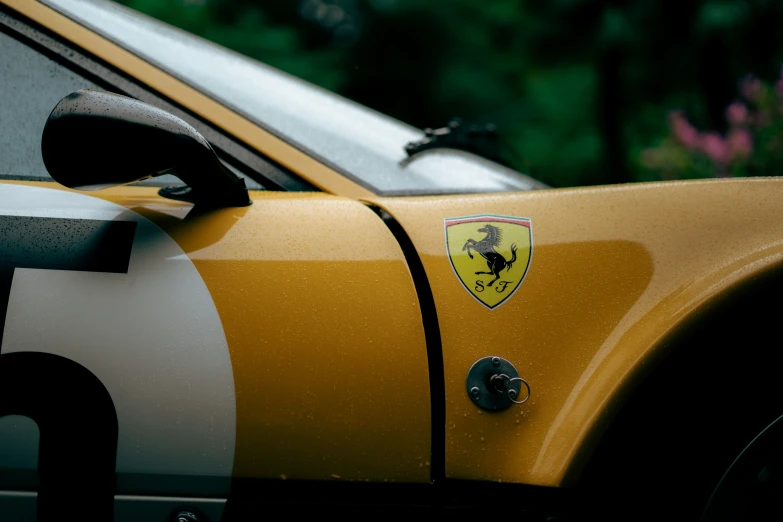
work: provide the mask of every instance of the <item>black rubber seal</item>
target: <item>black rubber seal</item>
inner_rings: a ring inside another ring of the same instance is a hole
[[[421,259],[412,241],[400,223],[386,211],[378,207],[369,207],[382,219],[399,244],[410,270],[419,301],[426,342],[430,389],[432,425],[431,462],[430,470],[432,483],[441,482],[445,477],[446,406],[445,393],[445,377],[441,336],[434,299],[429,281]]]

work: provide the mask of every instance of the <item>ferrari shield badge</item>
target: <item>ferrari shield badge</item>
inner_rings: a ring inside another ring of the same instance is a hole
[[[489,309],[495,309],[506,301],[516,292],[526,275],[531,261],[533,244],[531,222],[530,218],[489,215],[480,215],[466,217],[450,218],[444,219],[447,252],[455,274],[467,291],[478,301]]]

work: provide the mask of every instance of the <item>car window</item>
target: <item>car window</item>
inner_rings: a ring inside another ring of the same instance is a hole
[[[407,143],[423,139],[424,133],[418,129],[263,64],[113,3],[93,0],[44,0],[44,2],[213,97],[281,137],[303,149],[377,193],[384,194],[417,194],[518,191],[545,187],[533,179],[475,155],[444,149],[408,162],[404,147]]]
[[[0,31],[0,95],[4,101],[0,106],[0,159],[0,179],[12,179],[52,181],[44,165],[41,154],[41,138],[44,126],[51,111],[62,98],[80,89],[93,88],[106,90],[109,84],[99,85],[87,79],[72,69],[55,61],[27,44]],[[139,182],[134,185],[151,186],[184,185],[180,179],[172,175],[164,175]],[[243,179],[250,190],[264,190],[264,186],[224,158],[224,165]],[[138,97],[138,93],[132,93],[112,87],[108,87],[111,91]],[[210,142],[217,138],[225,146],[227,141],[210,132]],[[158,106],[153,100],[143,100]],[[298,190],[294,186],[287,189]],[[204,128],[199,124],[202,133]]]
[[[85,88],[98,88],[96,85],[6,34],[0,32],[0,108],[0,173],[0,177],[7,179],[27,179],[50,180],[41,155],[41,135],[50,112],[63,97],[77,90]]]

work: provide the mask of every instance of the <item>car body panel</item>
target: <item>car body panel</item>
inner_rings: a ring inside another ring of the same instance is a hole
[[[500,195],[372,199],[400,222],[420,254],[433,294],[441,330],[446,392],[446,477],[558,486],[569,483],[625,394],[644,376],[647,368],[666,353],[669,335],[723,297],[733,287],[779,265],[783,257],[783,223],[779,211],[783,195],[783,180],[758,179],[645,184]],[[531,266],[518,291],[501,306],[491,311],[471,296],[452,270],[445,244],[443,219],[486,214],[531,218],[534,242]],[[513,363],[532,388],[530,401],[498,413],[483,412],[470,401],[465,384],[467,371],[476,360],[487,355],[504,357]]]
[[[379,206],[403,226],[423,263],[436,306],[445,372],[445,475],[450,478],[555,486],[570,485],[618,406],[670,347],[672,336],[753,277],[779,266],[783,256],[783,228],[778,211],[783,195],[783,181],[769,179],[678,182],[502,194],[401,198],[379,197],[191,87],[42,4],[28,0],[2,0],[6,5],[77,45],[283,165],[322,190],[335,194],[252,192],[253,206],[195,213],[189,204],[162,199],[152,187],[119,187],[91,193],[148,219],[173,239],[198,271],[219,315],[230,357],[236,406],[236,440],[231,474],[235,477],[425,483],[431,481],[430,452],[444,426],[431,427],[430,381],[420,299],[397,239],[367,205]],[[447,253],[444,220],[487,215],[531,219],[533,243],[530,266],[515,294],[491,311],[474,298],[455,274]],[[498,355],[511,361],[533,388],[530,401],[497,414],[475,408],[465,391],[465,374],[477,358]],[[56,183],[12,183],[66,191]],[[160,490],[152,493],[179,495],[185,493]]]
[[[117,187],[80,196],[118,204],[156,224],[182,249],[199,273],[214,302],[227,341],[236,399],[236,432],[233,465],[233,477],[419,482],[430,481],[430,394],[426,351],[421,315],[411,276],[396,240],[373,212],[358,202],[318,193],[251,192],[254,205],[193,214],[191,204],[162,199],[151,187]],[[49,188],[43,192],[70,192],[55,183],[27,182],[3,183],[0,187],[23,185]],[[184,494],[179,488],[161,483],[158,494]],[[46,201],[49,212],[57,212],[56,198]],[[62,312],[55,309],[46,320],[52,324]],[[146,475],[146,493],[156,481]],[[172,387],[181,376],[172,370]],[[160,467],[162,475],[177,471]],[[130,485],[120,493],[135,493]]]
[[[372,195],[368,190],[336,172],[332,169],[207,96],[92,31],[80,25],[52,9],[34,0],[2,0],[6,5],[89,52],[177,103],[293,171],[317,187],[327,192],[348,197],[360,198]]]
[[[4,278],[4,326],[2,334],[3,369],[14,361],[37,360],[35,372],[18,383],[19,388],[40,379],[37,390],[46,390],[53,378],[43,366],[59,367],[57,378],[69,378],[66,389],[56,389],[56,397],[65,397],[86,385],[82,377],[60,362],[62,358],[87,370],[106,390],[111,406],[85,403],[72,406],[74,422],[81,418],[79,411],[91,410],[89,424],[79,430],[97,432],[112,424],[119,426],[116,449],[93,447],[94,455],[84,455],[84,468],[99,460],[116,469],[118,491],[131,493],[147,475],[194,477],[193,484],[203,483],[209,493],[226,494],[231,481],[236,438],[236,406],[232,363],[220,318],[208,290],[196,268],[175,241],[152,222],[120,205],[79,193],[6,183],[0,185],[0,237]],[[70,437],[65,426],[56,435],[52,432],[55,398],[48,394],[35,421],[42,427],[41,443]],[[46,449],[42,449],[38,468],[44,466]],[[76,439],[91,440],[83,434],[76,434]],[[6,383],[13,382],[14,376],[5,375]],[[73,454],[83,449],[74,444]]]

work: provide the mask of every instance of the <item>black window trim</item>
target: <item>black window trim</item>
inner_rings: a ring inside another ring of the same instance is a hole
[[[110,91],[135,98],[160,108],[184,120],[198,130],[211,144],[221,159],[268,190],[299,192],[321,191],[290,170],[260,153],[237,138],[216,127],[153,89],[71,43],[0,3],[0,31],[18,40],[27,46],[90,81]]]

